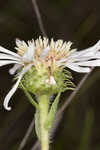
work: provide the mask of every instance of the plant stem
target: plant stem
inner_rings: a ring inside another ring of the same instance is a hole
[[[39,97],[39,103],[40,117],[40,134],[41,146],[41,150],[49,150],[49,135],[48,131],[45,127],[45,123],[47,119],[48,114],[49,102],[49,96],[47,95],[43,95]]]

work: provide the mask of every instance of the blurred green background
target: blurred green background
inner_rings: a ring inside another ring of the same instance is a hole
[[[51,150],[100,150],[100,68],[95,68],[82,87],[69,106],[65,111],[59,126],[56,131],[55,135],[51,139]],[[100,38],[100,1],[98,0],[37,0],[38,5],[43,21],[46,32],[49,38],[53,37],[55,39],[62,39],[66,41],[71,40],[73,43],[73,47],[78,47],[79,50],[86,48],[95,44]],[[10,103],[12,110],[8,113],[3,107],[3,101],[5,96],[11,88],[13,84],[13,76],[9,75],[8,71],[12,66],[12,65],[0,67],[0,150],[18,150],[19,145],[26,132],[29,125],[33,119],[35,110],[27,100],[23,92],[19,89],[14,95]],[[25,40],[25,41],[38,38],[38,36],[42,34],[39,27],[35,12],[31,0],[0,0],[0,44],[6,48],[14,51],[15,43],[15,39],[18,38]],[[34,129],[30,136],[23,150],[31,150],[31,148],[37,139]],[[84,74],[80,74],[72,72],[74,82],[77,86]],[[62,94],[60,103],[59,108],[62,106],[72,92],[66,92]]]

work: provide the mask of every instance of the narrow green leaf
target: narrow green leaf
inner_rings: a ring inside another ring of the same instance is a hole
[[[61,92],[59,92],[54,101],[52,104],[52,105],[48,114],[48,115],[47,119],[45,123],[45,127],[48,131],[50,129],[52,125],[55,118],[56,113],[58,104],[59,102],[59,98],[61,94]]]

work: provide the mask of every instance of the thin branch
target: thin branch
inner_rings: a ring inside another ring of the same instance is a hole
[[[40,29],[43,35],[43,36],[47,37],[47,36],[43,23],[39,9],[37,4],[36,0],[32,0],[32,2],[36,15]]]
[[[31,133],[33,129],[34,125],[34,119],[33,119],[29,126],[29,128],[27,130],[25,135],[22,140],[18,149],[18,150],[22,150],[24,147],[29,137],[29,136]]]
[[[40,142],[37,140],[30,150],[38,150],[36,149],[40,150]]]

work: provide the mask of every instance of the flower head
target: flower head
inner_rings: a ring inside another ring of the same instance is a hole
[[[51,87],[56,86],[56,84],[61,86],[63,85],[59,83],[59,79],[57,79],[59,70],[61,71],[59,72],[63,72],[63,69],[67,67],[74,71],[82,73],[87,73],[91,71],[91,67],[94,66],[100,66],[100,41],[98,41],[95,45],[91,47],[81,51],[77,51],[77,49],[71,49],[72,42],[63,42],[63,40],[59,40],[55,41],[52,38],[50,41],[46,38],[44,36],[43,40],[40,36],[39,39],[30,41],[27,43],[18,39],[16,41],[16,45],[15,49],[17,50],[17,53],[12,52],[0,46],[0,66],[2,66],[10,64],[16,64],[9,71],[10,74],[15,74],[17,70],[18,75],[17,77],[17,81],[12,88],[5,98],[4,103],[4,107],[8,110],[12,109],[8,105],[10,99],[15,92],[23,76],[29,72],[33,73],[32,76],[36,82],[36,78],[33,76],[37,75],[36,72],[37,70],[39,76],[38,77],[38,81],[41,76],[41,73],[44,77],[40,79],[42,80],[38,83],[42,85],[43,85],[43,83]],[[33,67],[36,71],[32,71]],[[31,86],[34,86],[33,82]]]

